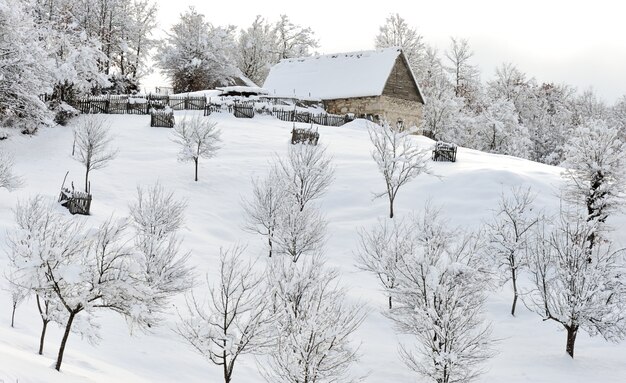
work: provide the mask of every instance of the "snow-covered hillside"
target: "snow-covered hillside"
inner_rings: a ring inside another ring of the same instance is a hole
[[[216,114],[214,118],[222,132],[223,147],[212,160],[200,160],[199,181],[193,182],[193,164],[177,162],[178,147],[172,140],[172,130],[164,128],[149,128],[149,116],[107,116],[119,154],[108,167],[91,173],[93,201],[89,225],[95,226],[112,215],[128,215],[128,204],[135,199],[137,186],[149,186],[158,181],[187,202],[183,247],[192,252],[191,261],[197,275],[215,279],[220,247],[239,243],[248,245],[247,254],[255,256],[264,254],[262,238],[244,231],[241,201],[251,192],[251,179],[265,174],[272,159],[287,152],[292,124],[269,117],[257,117],[251,120]],[[102,341],[96,346],[74,334],[70,337],[61,374],[52,368],[62,332],[54,326],[49,330],[44,356],[36,355],[41,320],[32,299],[18,308],[15,328],[10,328],[10,295],[0,289],[0,382],[222,382],[221,370],[192,351],[172,330],[177,315],[173,305],[169,322],[149,334],[129,334],[125,321],[115,314],[103,312],[100,317]],[[387,199],[372,200],[373,193],[383,191],[384,183],[370,154],[372,149],[364,120],[358,120],[342,127],[319,127],[321,144],[327,145],[336,168],[335,179],[320,205],[329,223],[325,255],[330,265],[340,270],[342,283],[348,288],[350,299],[366,301],[371,312],[354,337],[361,343],[359,370],[370,375],[364,381],[374,383],[419,381],[418,377],[404,366],[398,354],[398,343],[411,340],[395,334],[390,321],[379,313],[386,308],[386,299],[373,276],[356,269],[354,252],[357,242],[357,229],[371,225],[388,214]],[[545,322],[521,305],[515,318],[509,316],[510,292],[507,285],[501,291],[491,291],[487,304],[487,317],[492,321],[497,353],[487,364],[480,382],[626,382],[626,343],[614,344],[580,333],[576,347],[576,358],[572,359],[565,354],[565,335],[555,323]],[[489,216],[502,191],[513,185],[530,185],[538,195],[537,206],[550,211],[557,209],[562,169],[511,157],[496,155],[460,148],[456,163],[431,163],[432,175],[422,175],[399,191],[395,210],[398,218],[422,209],[427,200],[440,206],[450,223],[473,230]],[[24,187],[12,192],[0,188],[0,270],[7,269],[6,234],[14,225],[12,211],[17,201],[39,193],[51,200],[56,200],[65,172],[70,171],[68,179],[80,187],[84,174],[80,164],[71,158],[73,136],[71,126],[45,129],[32,138],[15,133],[0,145],[14,155],[16,172],[24,178]],[[255,358],[245,355],[235,369],[234,382],[261,382]],[[625,217],[620,215],[612,222],[620,245],[626,244]],[[423,137],[413,137],[422,146],[430,146],[433,142]],[[178,121],[197,112],[175,112]],[[180,296],[173,304],[180,306],[185,300]]]

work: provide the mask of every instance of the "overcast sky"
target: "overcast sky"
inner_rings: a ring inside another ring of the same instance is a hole
[[[496,67],[503,62],[510,62],[539,81],[565,83],[576,86],[580,91],[592,87],[602,99],[611,103],[626,93],[626,6],[615,0],[578,1],[550,0],[501,1],[491,0],[419,0],[345,1],[335,0],[295,1],[256,1],[156,0],[159,6],[160,29],[167,30],[191,4],[214,25],[232,24],[242,28],[247,28],[258,14],[271,21],[277,20],[280,14],[287,14],[294,23],[312,28],[319,41],[319,54],[373,49],[375,36],[389,14],[398,13],[424,37],[424,41],[436,47],[442,52],[449,46],[449,36],[468,38],[474,52],[474,62],[479,66],[483,80],[491,78]],[[152,75],[145,85],[156,80]]]

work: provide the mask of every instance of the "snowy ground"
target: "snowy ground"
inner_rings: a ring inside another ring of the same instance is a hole
[[[149,116],[108,116],[120,155],[106,168],[92,173],[93,204],[89,224],[94,226],[112,214],[122,216],[128,213],[128,203],[135,198],[137,185],[151,185],[158,181],[188,203],[183,246],[192,251],[192,261],[199,276],[215,277],[219,247],[239,243],[248,244],[248,253],[252,256],[262,253],[261,239],[243,231],[241,200],[251,191],[251,177],[264,175],[272,156],[286,153],[292,125],[269,117],[239,120],[229,115],[217,115],[216,119],[222,131],[223,148],[215,159],[200,161],[200,182],[193,182],[193,164],[176,162],[177,148],[170,129],[149,127]],[[51,368],[62,333],[56,326],[49,330],[45,356],[36,355],[40,324],[34,301],[25,302],[18,310],[15,329],[10,328],[10,296],[0,290],[0,382],[222,382],[221,369],[208,363],[182,343],[171,330],[174,318],[150,335],[129,333],[123,318],[104,312],[100,318],[102,341],[97,345],[91,345],[74,334],[70,337],[61,374]],[[350,298],[366,301],[372,310],[355,337],[361,344],[361,371],[370,373],[365,382],[379,383],[420,381],[402,364],[397,352],[398,341],[411,341],[395,334],[389,321],[379,313],[385,306],[385,298],[379,290],[374,277],[355,268],[354,254],[357,228],[370,225],[387,214],[387,202],[383,199],[372,201],[372,193],[382,190],[382,180],[370,155],[371,146],[363,120],[341,127],[319,127],[321,142],[328,146],[336,167],[335,181],[321,203],[329,222],[326,254],[329,264],[340,269],[343,283],[350,288]],[[498,341],[496,355],[486,366],[481,382],[626,382],[626,343],[612,344],[580,334],[576,346],[576,359],[572,360],[564,353],[565,335],[554,323],[545,322],[519,305],[517,318],[509,315],[510,293],[507,286],[491,294],[486,308]],[[513,185],[529,185],[538,193],[537,206],[555,210],[561,169],[510,157],[488,154],[460,148],[457,163],[432,163],[433,175],[421,176],[399,192],[396,211],[398,217],[420,210],[427,199],[441,206],[448,219],[461,227],[474,228],[491,214],[490,209],[503,189]],[[69,178],[80,188],[83,175],[80,165],[71,158],[72,127],[58,127],[41,131],[36,137],[25,137],[14,133],[10,139],[0,143],[0,149],[14,153],[17,173],[24,177],[25,187],[13,192],[0,189],[0,271],[6,268],[6,231],[13,226],[12,208],[17,200],[39,193],[56,200],[65,171],[70,170]],[[261,382],[254,357],[244,356],[236,367],[234,382]],[[612,223],[621,230],[616,237],[623,246],[625,217],[619,217]],[[177,121],[193,112],[176,112]],[[421,145],[432,145],[430,140],[418,136]]]

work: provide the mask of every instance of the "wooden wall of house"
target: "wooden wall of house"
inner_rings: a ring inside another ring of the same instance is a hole
[[[409,68],[404,58],[400,54],[396,59],[396,60],[389,77],[388,78],[383,91],[383,95],[398,98],[403,100],[414,101],[422,103],[424,102],[414,81]]]

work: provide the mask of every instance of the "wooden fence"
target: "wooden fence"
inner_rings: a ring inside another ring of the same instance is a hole
[[[457,145],[440,141],[439,140],[436,144],[432,154],[432,161],[443,161],[456,162]]]
[[[142,115],[149,114],[151,109],[155,109],[159,110],[168,106],[172,109],[177,110],[204,110],[207,104],[205,96],[178,96],[156,95],[149,95],[145,96],[96,96],[83,98],[69,103],[83,114],[92,114],[96,113],[109,114],[138,114]]]
[[[173,128],[175,123],[174,114],[172,110],[167,111],[163,110],[152,110],[150,114],[151,120],[150,127],[162,127]]]
[[[92,199],[92,195],[88,193],[62,188],[59,198],[61,205],[67,208],[72,215],[76,214],[85,215],[89,215],[90,211],[90,207]]]

